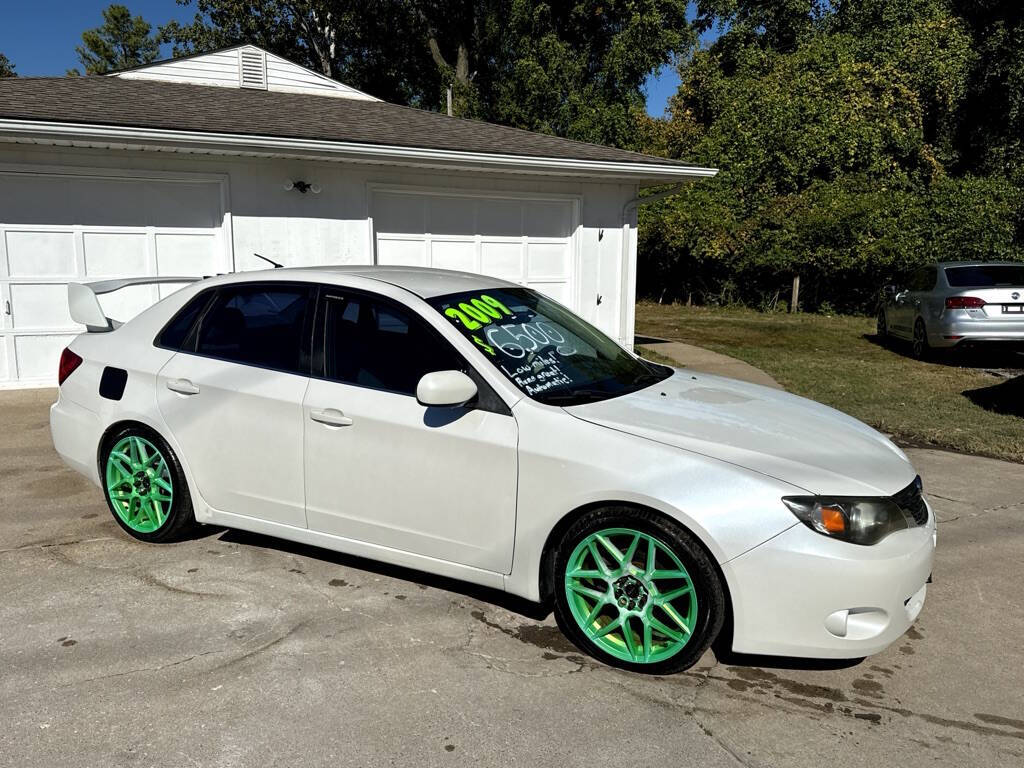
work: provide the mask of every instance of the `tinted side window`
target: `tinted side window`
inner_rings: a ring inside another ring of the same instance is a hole
[[[418,381],[425,373],[443,370],[464,370],[465,363],[449,344],[413,313],[390,303],[358,295],[344,296],[329,293],[325,298],[325,327],[324,374],[330,380],[414,396]]]
[[[211,292],[203,291],[184,306],[171,320],[164,328],[155,341],[156,346],[180,351],[188,338],[195,322],[211,298]]]
[[[196,350],[198,354],[236,362],[304,374],[308,373],[308,366],[303,364],[303,335],[311,292],[308,286],[279,284],[271,285],[255,284],[222,289],[201,323]]]

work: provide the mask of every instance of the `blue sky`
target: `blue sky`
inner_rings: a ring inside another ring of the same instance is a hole
[[[80,66],[74,48],[81,43],[81,31],[101,25],[101,11],[113,0],[3,0],[0,16],[0,50],[14,63],[19,76],[63,75],[68,69]],[[155,27],[172,20],[189,21],[195,13],[194,5],[181,7],[173,0],[120,0],[136,15],[140,14]],[[662,116],[669,99],[680,83],[674,67],[669,66],[648,78],[646,85],[648,113],[657,116]],[[162,54],[169,55],[169,46]]]

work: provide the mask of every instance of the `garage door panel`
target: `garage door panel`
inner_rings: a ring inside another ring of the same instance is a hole
[[[13,326],[15,330],[28,328],[37,329],[58,328],[62,329],[75,325],[69,314],[67,303],[67,289],[65,283],[45,284],[15,283],[10,286],[11,303]]]
[[[150,306],[158,300],[158,294],[155,286],[134,286],[104,295],[98,297],[105,315],[121,322],[126,322],[134,317],[144,309]]]
[[[145,220],[146,226],[157,226],[163,228],[194,228],[211,229],[221,226],[222,210],[220,186],[208,183],[166,182],[155,184],[151,183],[143,187]]]
[[[519,237],[523,235],[522,214],[522,205],[520,201],[481,199],[476,202],[477,210],[478,233],[485,237]]]
[[[7,347],[7,339],[0,335],[0,382],[4,382],[7,381],[13,377],[9,369]]]
[[[427,262],[426,247],[426,241],[419,240],[379,239],[378,244],[378,258],[380,264],[403,266],[425,266]]]
[[[519,281],[523,273],[523,246],[521,242],[494,242],[482,241],[481,246],[481,264],[480,271],[485,274],[512,281]]]
[[[373,213],[375,230],[380,233],[414,233],[418,234],[426,231],[425,210],[425,200],[421,197],[385,194],[374,197]]]
[[[4,234],[7,253],[8,273],[11,277],[72,276],[76,273],[74,245],[74,235],[70,232],[9,231]]]
[[[527,249],[528,273],[532,277],[567,277],[569,270],[568,250],[563,243],[542,243],[530,242]]]
[[[531,236],[536,237],[567,238],[571,233],[572,208],[570,203],[563,201],[546,201],[542,202],[529,202],[524,205],[523,216],[525,229]]]
[[[453,241],[432,239],[430,244],[431,248],[431,265],[436,268],[476,272],[476,243],[472,241]]]
[[[202,234],[156,234],[156,251],[157,273],[162,275],[185,276],[199,276],[211,274],[211,266],[215,261],[215,252],[218,245],[216,236]]]
[[[373,196],[371,206],[375,230],[377,263],[384,265],[427,266],[479,272],[524,285],[532,285],[572,307],[574,281],[573,234],[576,224],[576,201],[568,199],[474,197],[470,195],[448,195],[409,191],[380,193]],[[416,230],[417,212],[423,214],[423,227]],[[406,218],[401,222],[395,220],[403,214]],[[405,234],[393,234],[400,227]]]
[[[51,379],[55,377],[61,351],[75,337],[71,334],[45,335],[21,336],[15,339],[18,378],[22,380],[28,380]]]
[[[435,197],[427,199],[427,214],[426,231],[434,235],[453,235],[470,236],[476,234],[475,210],[474,201],[456,197]]]
[[[86,273],[87,277],[106,277],[110,276],[129,277],[145,275],[149,271],[147,260],[147,235],[139,233],[105,233],[85,232],[83,236],[83,247]]]

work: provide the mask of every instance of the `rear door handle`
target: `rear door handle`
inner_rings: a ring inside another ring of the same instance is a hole
[[[200,388],[187,379],[175,379],[167,381],[166,385],[168,389],[177,393],[185,395],[195,395],[200,393]]]
[[[314,421],[330,426],[339,427],[353,425],[353,420],[346,416],[338,409],[329,408],[327,409],[315,409],[310,411],[310,418]]]

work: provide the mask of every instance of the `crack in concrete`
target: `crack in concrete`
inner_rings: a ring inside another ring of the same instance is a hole
[[[185,664],[195,659],[206,656],[226,652],[223,650],[212,650],[194,654],[179,660],[160,665],[149,667],[142,667],[121,672],[107,674],[76,681],[59,686],[61,688],[66,688],[89,683],[97,681],[104,680],[136,674],[142,672],[155,672]]]
[[[57,547],[69,546],[78,544],[109,540],[113,540],[114,537],[96,537],[94,538],[88,538],[56,542],[47,541],[39,542],[33,542],[15,547],[0,549],[0,554],[39,549],[39,550]]]

